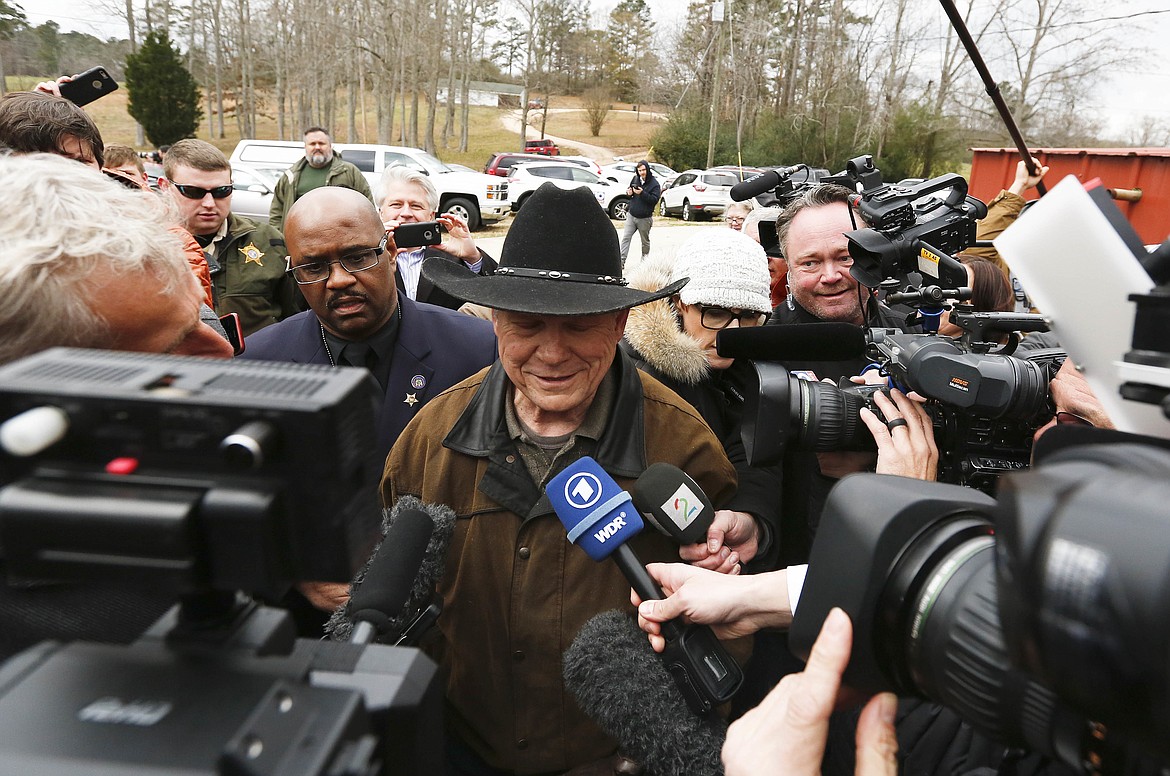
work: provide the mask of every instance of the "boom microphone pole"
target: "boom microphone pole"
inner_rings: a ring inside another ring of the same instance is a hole
[[[1038,171],[1033,164],[1031,154],[1018,127],[1015,122],[996,82],[991,75],[965,23],[952,0],[939,0],[983,82],[985,87],[1023,159],[1026,168],[1030,175],[1037,175]],[[1047,191],[1046,186],[1040,180],[1035,187],[1042,197]]]

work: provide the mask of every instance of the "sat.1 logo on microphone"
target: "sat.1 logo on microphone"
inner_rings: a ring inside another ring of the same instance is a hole
[[[642,530],[643,524],[640,514],[633,506],[630,494],[624,490],[591,457],[583,457],[552,478],[546,486],[546,492],[559,518],[566,528],[569,540],[586,551],[592,559],[599,561],[607,557],[619,546]]]

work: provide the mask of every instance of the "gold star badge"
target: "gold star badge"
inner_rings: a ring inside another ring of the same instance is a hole
[[[244,263],[255,263],[263,267],[261,259],[266,255],[258,249],[253,242],[245,246],[238,249],[244,258]]]
[[[414,393],[413,393],[407,395],[403,402],[412,407],[419,401]]]

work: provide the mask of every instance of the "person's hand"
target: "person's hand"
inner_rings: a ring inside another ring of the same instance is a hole
[[[1084,420],[1089,425],[1099,428],[1114,429],[1114,425],[1106,413],[1104,407],[1097,398],[1071,358],[1066,358],[1061,367],[1049,384],[1049,392],[1057,413],[1068,413]],[[1045,431],[1058,424],[1055,415],[1050,421],[1036,430],[1033,437],[1034,443]]]
[[[63,83],[71,82],[75,76],[62,76],[53,81],[43,81],[38,83],[33,89],[33,91],[49,94],[60,97],[61,95],[59,86]]]
[[[460,216],[449,213],[439,214],[436,219],[446,231],[448,238],[442,244],[443,250],[469,264],[473,264],[480,259],[479,253],[467,224]]]
[[[631,602],[638,607],[638,625],[646,632],[655,651],[662,652],[666,642],[661,634],[661,623],[680,617],[689,622],[711,625],[718,639],[732,639],[751,634],[765,627],[786,627],[791,621],[786,571],[782,570],[755,575],[735,576],[678,563],[651,563],[646,570],[659,584],[667,597],[660,601],[644,601],[631,589]]]
[[[880,392],[874,394],[874,401],[887,421],[882,421],[869,408],[862,408],[859,414],[876,441],[878,449],[876,472],[880,474],[892,474],[930,481],[934,481],[937,476],[938,452],[934,437],[932,418],[920,402],[912,400],[897,390],[892,390],[889,397]]]
[[[827,477],[838,479],[852,473],[868,471],[874,466],[876,454],[868,451],[831,451],[816,453],[821,474]]]
[[[347,602],[349,594],[349,583],[313,582],[299,582],[296,587],[314,607],[322,611],[331,613]]]
[[[759,548],[759,528],[754,517],[748,513],[725,510],[719,510],[707,532],[706,541],[680,547],[679,556],[685,561],[706,569],[733,574],[740,572],[740,563],[746,563],[755,557]]]
[[[848,616],[841,609],[833,608],[826,619],[803,672],[786,676],[757,707],[749,711],[729,727],[721,755],[726,776],[748,776],[783,773],[787,776],[819,776],[828,734],[829,718],[837,701],[842,675],[850,657],[852,629]],[[882,693],[872,698],[861,714],[856,734],[857,755],[855,773],[859,776],[894,776],[897,772],[897,741],[894,726],[897,702],[891,693]]]
[[[1025,162],[1022,160],[1018,162],[1014,181],[1009,188],[1008,191],[1017,195],[1022,195],[1027,190],[1035,187],[1049,170],[1049,166],[1042,166],[1037,158],[1032,157],[1032,165],[1039,173],[1035,175],[1029,174]]]

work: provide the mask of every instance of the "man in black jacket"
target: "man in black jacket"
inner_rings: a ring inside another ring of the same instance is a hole
[[[654,177],[646,160],[638,161],[635,173],[626,192],[630,198],[625,225],[620,244],[621,261],[624,266],[635,230],[640,236],[643,258],[650,253],[650,242],[649,233],[653,223],[653,213],[661,193],[661,186]]]

